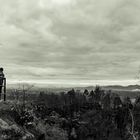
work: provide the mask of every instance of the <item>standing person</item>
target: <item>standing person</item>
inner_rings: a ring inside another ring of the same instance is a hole
[[[0,99],[1,101],[1,96],[2,92],[3,82],[5,77],[3,72],[3,68],[0,68]]]

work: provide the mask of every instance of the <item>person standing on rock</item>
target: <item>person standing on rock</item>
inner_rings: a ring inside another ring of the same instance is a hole
[[[5,78],[3,71],[3,68],[0,68],[0,99],[1,101],[1,96],[2,92],[3,82]]]

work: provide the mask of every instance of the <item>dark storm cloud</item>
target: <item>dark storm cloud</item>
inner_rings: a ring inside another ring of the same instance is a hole
[[[70,82],[82,81],[82,83],[91,83],[92,80],[97,80],[120,81],[126,83],[131,80],[133,80],[138,70],[140,63],[140,43],[139,39],[140,25],[140,21],[139,17],[140,13],[140,2],[137,0],[134,1],[130,0],[56,0],[10,0],[0,0],[0,6],[1,4],[0,13],[0,62],[1,66],[5,67],[8,79],[13,80],[44,80],[48,79],[52,83],[55,79],[57,83],[61,80],[67,83]],[[128,81],[124,82],[124,80]]]

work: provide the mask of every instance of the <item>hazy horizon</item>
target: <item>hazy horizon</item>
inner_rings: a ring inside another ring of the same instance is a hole
[[[67,86],[65,85],[89,85],[93,84],[110,85],[114,84],[121,85],[139,84],[136,78],[138,76],[140,67],[140,43],[139,39],[140,23],[140,0],[131,1],[133,0],[29,0],[0,0],[0,53],[0,67],[4,67],[6,77],[9,84],[15,82],[24,81],[32,83]]]
[[[75,81],[61,80],[57,81],[59,80],[50,81],[44,80],[45,81],[40,81],[34,80],[36,81],[30,80],[32,81],[28,81],[22,80],[24,81],[20,81],[14,80],[16,81],[8,81],[8,86],[12,87],[13,85],[15,86],[24,85],[28,84],[26,85],[34,85],[35,88],[39,87],[48,88],[54,88],[52,87],[57,88],[62,87],[66,88],[73,87],[81,87],[96,86],[96,85],[103,86],[123,86],[136,85],[140,85],[139,81],[135,80],[129,80],[113,81],[101,80],[81,81]]]

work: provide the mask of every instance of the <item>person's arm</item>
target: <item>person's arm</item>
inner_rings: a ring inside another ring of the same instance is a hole
[[[0,75],[0,79],[5,79],[5,75],[3,73],[1,74]]]

